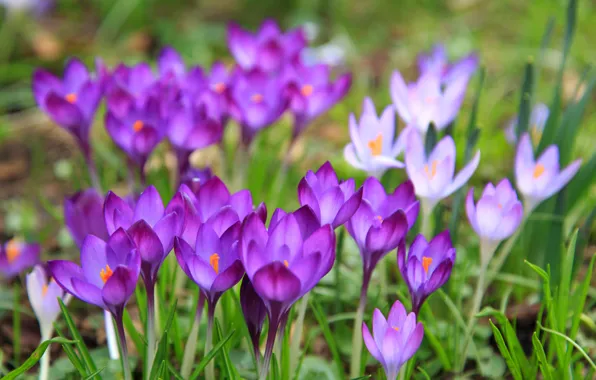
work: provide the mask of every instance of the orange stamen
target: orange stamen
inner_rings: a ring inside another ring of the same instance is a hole
[[[220,94],[224,92],[226,88],[226,85],[223,83],[219,82],[214,85],[214,91]]]
[[[433,259],[429,257],[423,256],[422,259],[422,265],[426,274],[428,274],[429,267],[432,263]]]
[[[428,103],[433,103],[435,102],[437,98],[435,97],[429,96],[425,98],[425,102]]]
[[[144,123],[142,121],[138,120],[133,123],[133,128],[134,132],[138,132],[144,127]]]
[[[301,94],[306,97],[307,97],[313,94],[314,88],[312,85],[308,84],[304,85],[303,85],[301,89]]]
[[[369,141],[367,145],[370,150],[371,150],[371,154],[374,156],[379,156],[382,152],[382,147],[383,137],[381,133],[379,133],[375,139]]]
[[[256,93],[251,96],[251,101],[253,101],[255,103],[261,103],[263,100],[263,95]]]
[[[12,263],[20,254],[20,249],[18,241],[15,240],[15,239],[11,239],[6,245],[6,254],[8,263]]]
[[[429,179],[433,179],[436,175],[437,171],[437,162],[435,159],[434,162],[433,160],[429,169],[429,165],[427,163],[424,167],[424,171],[429,178]]]
[[[66,95],[65,98],[69,103],[74,104],[77,100],[77,95],[74,93],[70,93]]]
[[[289,267],[289,264],[287,260],[284,260],[283,262],[286,267]]]
[[[533,172],[533,177],[534,179],[538,179],[545,171],[545,169],[544,165],[540,164],[536,164],[536,165]]]
[[[209,261],[209,262],[212,267],[216,273],[217,274],[219,274],[219,264],[220,256],[216,253],[214,253],[210,256]]]
[[[100,276],[104,284],[106,283],[113,274],[113,272],[109,265],[107,263],[105,269],[101,269],[100,274]]]
[[[398,332],[399,332],[400,328],[399,330],[399,327],[393,327],[394,330]]]
[[[48,285],[43,285],[42,290],[42,296],[44,296],[45,297],[48,291]]]
[[[383,218],[379,215],[375,216],[375,217],[378,221],[382,223],[383,222]]]

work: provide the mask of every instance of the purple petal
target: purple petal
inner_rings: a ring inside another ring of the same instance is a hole
[[[399,71],[395,71],[391,78],[390,91],[391,89],[391,97],[394,104],[400,117],[407,123],[409,123],[412,117],[409,110],[409,101],[408,90],[406,84],[401,75]]]
[[[72,279],[77,278],[81,280],[85,280],[85,276],[81,267],[72,262],[63,260],[50,260],[48,263],[48,269],[51,276],[65,291],[81,299],[72,284]]]
[[[158,58],[158,64],[160,75],[164,76],[170,72],[176,76],[180,76],[184,75],[185,71],[185,66],[183,61],[179,53],[174,49],[166,45],[161,51]]]
[[[88,235],[83,242],[81,249],[81,265],[84,276],[88,282],[99,288],[103,287],[104,283],[100,274],[101,272],[106,270],[107,260],[107,251],[106,253],[107,244],[99,238],[93,235]]]
[[[158,237],[164,249],[164,253],[170,252],[173,246],[174,237],[180,235],[181,231],[180,228],[181,224],[178,219],[180,218],[177,213],[173,212],[168,214],[158,221],[153,228],[153,230]]]
[[[356,211],[360,205],[362,200],[363,192],[362,188],[361,188],[345,202],[338,212],[332,224],[333,227],[336,228],[345,223],[351,218]]]
[[[135,273],[130,269],[123,266],[118,266],[105,284],[101,292],[101,295],[106,305],[111,309],[125,304],[134,292],[138,278],[138,273]]]
[[[521,138],[518,144],[515,162],[515,174],[517,187],[521,193],[528,194],[532,192],[533,186],[533,178],[531,174],[535,165],[532,144],[529,136],[526,132]]]
[[[97,306],[105,309],[106,307],[105,303],[102,298],[101,288],[99,288],[83,279],[73,277],[71,280],[72,283],[73,295],[85,302],[90,303]]]
[[[250,69],[255,64],[256,54],[256,43],[252,35],[251,35],[242,29],[236,23],[230,23],[228,26],[228,46],[232,54],[240,66],[246,69]]]
[[[301,235],[303,240],[305,240],[312,235],[312,233],[320,227],[320,223],[312,209],[308,206],[303,206],[297,210],[292,213],[298,223],[300,230]]]
[[[363,339],[366,347],[372,356],[378,361],[384,365],[384,360],[382,355],[378,348],[376,343],[371,335],[369,330],[365,323],[363,323],[362,328]]]
[[[545,198],[549,197],[561,190],[575,175],[579,169],[581,165],[582,161],[580,160],[576,160],[563,170],[558,175],[553,181],[550,186],[550,189],[545,193]]]
[[[230,194],[225,184],[217,177],[213,177],[200,187],[197,196],[199,203],[198,209],[204,221],[214,215],[218,210],[229,202]]]
[[[236,193],[232,194],[229,199],[229,202],[232,208],[237,214],[240,220],[242,220],[249,214],[253,211],[253,202],[251,194],[249,190],[241,190]]]
[[[408,229],[408,223],[405,214],[402,210],[399,210],[392,215],[384,220],[379,227],[371,227],[366,237],[366,247],[371,252],[380,252],[384,253],[396,248],[399,242],[405,235]]]
[[[480,152],[478,151],[473,158],[455,177],[452,182],[445,190],[442,195],[443,197],[447,197],[457,190],[467,182],[473,174],[478,166],[480,158]]]
[[[178,237],[176,237],[174,241],[174,249],[175,255],[180,266],[185,273],[188,277],[192,277],[192,276],[188,267],[188,263],[191,257],[195,255],[195,253],[190,245],[184,240]]]
[[[238,283],[244,274],[244,268],[240,260],[236,260],[233,264],[228,267],[225,271],[219,274],[213,283],[211,289],[212,292],[223,292],[231,288]]]
[[[140,196],[136,204],[133,220],[135,221],[144,220],[150,226],[154,226],[164,215],[164,205],[158,192],[154,186],[148,186]]]
[[[132,225],[129,230],[129,234],[134,241],[143,262],[151,265],[154,269],[159,266],[168,252],[164,252],[162,244],[158,236],[145,220],[139,220]]]
[[[109,190],[104,205],[104,217],[108,233],[111,234],[121,227],[128,229],[132,223],[134,213],[129,204]],[[116,211],[119,211],[117,219],[116,217]]]
[[[79,127],[83,126],[83,117],[78,107],[58,95],[54,92],[50,92],[47,96],[45,102],[45,106],[48,113],[58,125],[71,129],[74,133]]]
[[[282,262],[276,261],[259,269],[253,276],[252,281],[255,291],[265,300],[277,302],[293,302],[300,294],[301,282]]]

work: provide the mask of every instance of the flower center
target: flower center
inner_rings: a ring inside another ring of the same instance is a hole
[[[425,164],[424,169],[425,174],[426,174],[429,179],[433,179],[436,175],[437,171],[437,161],[435,160],[433,160],[430,166],[430,168],[428,164]]]
[[[424,99],[427,104],[431,104],[436,102],[437,98],[437,97],[432,96],[428,96]]]
[[[375,216],[375,217],[378,221],[382,223],[383,222],[383,218],[379,215]]]
[[[217,253],[213,253],[210,257],[209,259],[209,263],[212,267],[217,275],[218,273],[219,275],[219,263],[220,257]]]
[[[371,150],[371,154],[374,156],[379,156],[382,152],[382,147],[383,137],[381,133],[379,133],[376,137],[375,139],[369,141],[367,145],[370,150]]]
[[[109,265],[107,263],[105,267],[105,268],[100,270],[100,276],[104,284],[106,283],[113,274],[113,272]]]
[[[9,264],[13,262],[16,258],[17,259],[21,252],[20,251],[19,243],[15,239],[11,239],[6,245],[6,252],[7,260]]]
[[[251,98],[250,98],[252,102],[257,103],[261,103],[263,100],[263,95],[258,93],[256,93],[252,95]]]
[[[537,179],[541,176],[542,176],[545,171],[545,169],[544,165],[540,164],[536,164],[536,165],[533,172],[533,178],[536,179]]]
[[[226,87],[225,83],[219,82],[215,84],[214,87],[215,92],[221,94],[225,91]]]
[[[399,332],[400,328],[398,327],[392,327],[395,331]]]
[[[134,131],[134,132],[138,132],[143,129],[144,125],[144,122],[140,120],[138,120],[134,122],[132,127]]]
[[[48,285],[46,284],[44,284],[42,288],[42,295],[44,298],[47,294],[48,290]]]
[[[432,263],[433,259],[429,257],[423,256],[422,259],[422,265],[424,270],[427,275],[428,273],[429,267]]]
[[[312,85],[308,84],[304,85],[303,85],[301,89],[301,94],[306,97],[307,97],[313,94],[314,88]]]
[[[285,267],[289,267],[289,264],[287,260],[284,260],[283,262],[285,266]]]
[[[66,95],[65,98],[69,103],[74,104],[77,100],[77,95],[74,93],[70,93]]]

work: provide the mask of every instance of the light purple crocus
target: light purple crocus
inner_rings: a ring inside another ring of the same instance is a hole
[[[559,151],[557,145],[552,145],[546,148],[539,158],[535,161],[533,149],[529,134],[526,133],[522,136],[518,145],[515,164],[515,175],[517,187],[523,198],[525,211],[527,215],[544,200],[559,192],[573,177],[577,172],[581,165],[581,159],[576,160],[564,169],[560,171],[559,162]]]
[[[406,246],[405,239],[401,241],[398,248],[397,259],[401,274],[408,287],[412,301],[412,308],[414,313],[418,314],[422,305],[430,295],[446,283],[450,276],[456,257],[456,251],[451,242],[449,231],[444,231],[436,236],[428,242],[422,233],[416,237],[410,246],[409,250],[406,254]]]
[[[442,76],[431,71],[425,73],[420,76],[417,82],[406,84],[399,71],[394,71],[391,80],[391,98],[400,117],[407,125],[415,128],[421,135],[425,136],[430,124],[433,123],[436,129],[440,131],[444,129],[453,122],[459,111],[464,99],[469,77],[459,77],[446,84],[442,84]]]
[[[22,272],[32,267],[40,262],[40,245],[36,243],[27,243],[19,239],[15,238],[0,246],[0,277],[6,279],[10,279],[18,275]]]
[[[363,288],[367,287],[376,264],[389,252],[397,247],[400,240],[404,237],[415,222],[419,211],[419,203],[415,198],[413,184],[409,181],[405,182],[396,188],[393,193],[387,194],[381,183],[375,177],[369,177],[362,186],[363,192],[362,201],[358,209],[347,223],[346,228],[358,246],[362,257],[363,265]]]
[[[228,24],[228,46],[237,63],[245,70],[259,69],[259,70],[270,73],[279,71],[284,63],[289,62],[298,57],[301,51],[306,46],[306,39],[303,30],[300,28],[293,29],[284,34],[280,29],[277,23],[272,20],[266,20],[255,34],[248,32],[235,23]]]
[[[386,320],[379,309],[375,309],[373,313],[372,327],[373,331],[372,336],[365,322],[362,325],[362,332],[364,341],[367,348],[373,357],[380,362],[384,369],[387,379],[392,380],[396,379],[401,367],[416,353],[422,341],[424,334],[424,329],[422,323],[416,321],[416,314],[412,312],[408,314],[401,302],[396,301],[393,305]]]
[[[531,110],[529,124],[529,132],[534,144],[538,144],[539,143],[547,121],[549,116],[549,108],[543,103],[537,103]],[[518,115],[509,121],[505,130],[505,136],[508,142],[513,145],[517,142],[516,131],[518,120]]]
[[[340,76],[335,81],[331,81],[331,69],[328,65],[322,64],[318,64],[311,66],[306,66],[297,59],[294,63],[285,65],[282,72],[282,81],[286,83],[289,89],[290,103],[290,109],[294,117],[294,123],[292,137],[295,140],[301,133],[314,119],[328,110],[341,100],[347,93],[351,86],[352,79],[351,74],[347,73]]]
[[[404,150],[404,144],[403,137],[407,134],[405,129],[397,140],[395,137],[395,112],[392,106],[386,107],[379,119],[373,103],[370,98],[365,98],[363,105],[363,112],[358,123],[354,115],[350,113],[349,128],[351,143],[346,146],[344,150],[344,157],[346,161],[356,168],[366,171],[369,175],[379,178],[383,175],[385,171],[391,168],[403,168],[405,164],[395,159]]]
[[[308,292],[330,271],[335,259],[335,235],[330,225],[320,227],[305,239],[299,222],[293,212],[280,218],[276,225],[267,230],[264,223],[256,213],[252,213],[244,221],[239,245],[241,260],[254,289],[264,302],[269,320],[269,331],[262,369],[261,379],[267,374],[273,347],[278,330],[282,331],[290,308],[296,301]]]
[[[471,188],[466,199],[466,210],[468,218],[473,229],[479,236],[481,240],[481,260],[483,264],[487,264],[498,245],[501,241],[511,236],[518,227],[523,217],[523,207],[508,179],[504,179],[495,186],[491,183],[487,184],[478,202],[474,205],[474,189]]]
[[[76,139],[87,160],[90,160],[91,150],[89,142],[89,134],[97,108],[102,96],[101,84],[93,78],[85,66],[80,60],[73,58],[68,61],[65,68],[63,80],[43,69],[38,69],[34,72],[32,80],[33,95],[40,109],[50,116],[55,123],[69,131]]]
[[[450,83],[462,78],[470,78],[478,68],[479,63],[479,59],[476,53],[472,53],[453,63],[449,63],[445,47],[443,44],[436,44],[430,52],[426,53],[421,53],[418,57],[418,66],[421,74],[424,74],[428,72],[437,73],[440,75],[443,83]]]
[[[65,224],[71,235],[76,245],[80,248],[85,237],[90,234],[94,235],[105,241],[108,239],[108,235],[103,215],[103,210],[104,198],[98,193],[96,189],[91,188],[76,193],[64,199],[64,216]]]
[[[356,211],[360,205],[362,197],[362,190],[355,191],[355,183],[353,179],[340,182],[331,163],[327,161],[314,173],[309,170],[298,186],[298,197],[299,201],[302,206],[308,205],[312,209],[318,220],[320,226],[327,224],[331,224],[334,229],[344,224]]]
[[[47,276],[46,272],[41,265],[36,265],[31,273],[27,274],[26,279],[27,294],[34,313],[39,323],[42,341],[50,339],[53,331],[53,325],[61,311],[57,298],[64,299],[65,294],[63,290],[57,283]]]
[[[235,120],[241,125],[242,131],[242,140],[245,145],[249,145],[257,133],[261,130],[277,121],[286,109],[289,104],[289,99],[286,88],[281,80],[270,76],[261,72],[254,71],[239,75],[231,91],[231,101],[232,103],[230,111]]]
[[[417,133],[409,133],[405,156],[406,170],[409,177],[414,185],[416,194],[420,199],[424,214],[429,215],[437,203],[457,190],[467,182],[478,166],[480,158],[479,150],[469,163],[454,177],[456,156],[456,148],[452,137],[446,136],[438,142],[427,158],[422,137]]]

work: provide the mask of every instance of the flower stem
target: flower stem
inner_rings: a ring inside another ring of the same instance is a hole
[[[306,310],[308,305],[309,293],[307,293],[302,299],[298,308],[298,313],[296,318],[295,327],[294,333],[292,337],[290,349],[290,373],[294,373],[296,369],[300,355],[300,344],[302,336],[303,327],[305,316]]]
[[[50,351],[50,347],[48,347],[42,357],[40,363],[39,380],[49,380]],[[40,344],[47,340],[51,339],[51,331],[49,334],[43,331]]]
[[[181,369],[181,376],[186,379],[190,377],[191,372],[196,352],[196,348],[198,340],[198,336],[201,319],[205,301],[205,297],[202,292],[199,291],[199,295],[194,321],[185,347]]]
[[[207,355],[211,350],[213,346],[212,338],[213,332],[213,326],[215,310],[215,303],[208,302],[208,320],[206,336],[205,348],[204,355]],[[207,365],[205,369],[205,380],[215,380],[215,369],[214,362],[212,359]]]
[[[270,321],[269,326],[265,351],[263,359],[259,373],[259,380],[266,380],[269,370],[270,362],[276,338],[276,336],[280,320],[275,319],[271,319],[271,316],[269,320]]]
[[[155,336],[155,313],[154,284],[150,284],[146,283],[147,301],[147,327],[146,331],[147,345],[147,349],[145,367],[145,374],[146,378],[149,378],[151,372],[155,354],[156,337]]]
[[[106,336],[107,344],[108,348],[109,356],[111,360],[118,360],[120,357],[118,346],[116,333],[113,322],[112,316],[109,312],[104,310],[104,316]]]
[[[124,378],[126,380],[133,380],[128,359],[128,352],[126,339],[123,322],[123,307],[121,310],[113,314],[114,319],[116,324],[120,346],[122,363]]]
[[[365,267],[363,275],[363,280],[359,304],[356,314],[353,329],[352,352],[350,372],[350,378],[355,378],[360,375],[362,344],[362,325],[367,299],[367,293],[372,272],[372,270],[367,270]]]
[[[421,233],[426,239],[430,239],[432,234],[432,226],[431,221],[433,213],[434,204],[423,198],[421,198],[420,203],[422,211],[421,226]]]

